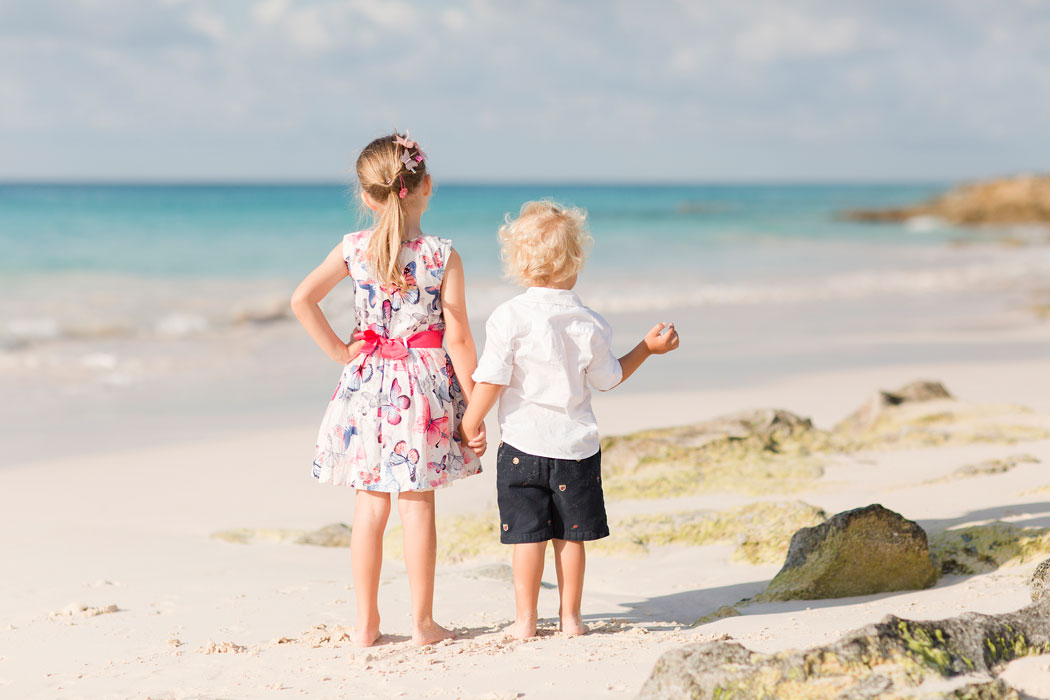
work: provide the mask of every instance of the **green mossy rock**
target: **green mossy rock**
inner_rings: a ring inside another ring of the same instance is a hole
[[[971,575],[991,571],[1008,564],[1024,564],[1050,552],[1050,529],[1038,527],[1023,527],[1001,522],[972,526],[938,532],[930,536],[930,547],[935,565],[942,573]]]
[[[1047,594],[1050,590],[1050,563],[1050,559],[1046,559],[1039,564],[1033,573],[1029,583],[1031,598],[1035,603],[1046,597],[1050,598]]]
[[[493,510],[480,513],[442,517],[437,520],[437,560],[444,563],[456,563],[482,556],[508,556],[510,548],[500,543],[498,514]],[[403,530],[401,525],[389,529],[384,537],[384,556],[390,558],[403,558]]]
[[[831,441],[840,451],[849,452],[863,450],[984,443],[1013,443],[1050,437],[1050,430],[1034,421],[1031,410],[1015,405],[974,405],[956,401],[939,382],[919,380],[905,385],[894,391],[879,391],[856,411],[838,424],[831,432]]]
[[[755,600],[827,599],[871,594],[890,591],[927,588],[937,581],[938,573],[931,561],[926,534],[917,524],[877,504],[840,513],[820,525],[801,529],[793,535],[784,565],[764,593],[757,596]]]
[[[314,531],[304,533],[294,541],[297,544],[331,547],[350,547],[351,541],[351,527],[343,523],[333,523]]]
[[[789,492],[801,489],[823,474],[822,462],[811,455],[830,446],[825,432],[815,428],[809,419],[780,409],[760,409],[720,417],[693,425],[639,432],[624,436],[607,437],[602,441],[604,486],[607,498],[650,498],[673,497],[711,490],[741,490],[754,493]]]
[[[906,403],[915,403],[940,399],[953,400],[952,396],[940,382],[925,380],[916,380],[894,391],[879,390],[866,402],[852,414],[846,418],[835,427],[835,432],[861,432],[871,429],[888,410]]]
[[[307,531],[291,529],[263,528],[236,528],[219,531],[211,534],[211,538],[223,541],[239,544],[247,544],[255,542],[288,543],[332,547],[349,547],[351,528],[343,523],[334,523],[313,531]]]
[[[700,618],[694,622],[692,626],[697,626],[718,620],[723,618],[741,616],[741,613],[734,607],[725,605],[710,613]]]
[[[949,477],[954,479],[998,474],[1007,472],[1024,463],[1038,464],[1041,460],[1029,454],[1014,454],[1001,459],[992,459],[960,467],[954,470]]]
[[[734,491],[754,494],[789,493],[808,488],[823,475],[825,463],[836,455],[861,451],[978,443],[1013,443],[1050,437],[1046,420],[1021,406],[976,406],[955,400],[940,382],[919,380],[892,391],[880,391],[830,432],[814,427],[811,420],[784,410],[767,408],[737,413],[690,425],[609,437],[602,441],[604,486],[607,499],[669,498],[709,491]]]
[[[846,700],[872,700],[876,698],[955,698],[959,700],[1013,700],[1020,695],[1000,679],[995,678],[1014,658],[1050,652],[1050,598],[1003,616],[971,613],[940,621],[911,621],[889,615],[879,623],[862,627],[825,646],[767,654],[755,653],[732,641],[689,645],[662,654],[638,696],[638,700]]]
[[[596,541],[588,546],[594,551],[625,555],[645,555],[654,546],[701,546],[710,544],[735,543],[734,559],[754,564],[776,563],[784,557],[791,537],[799,528],[819,524],[826,519],[827,513],[821,509],[800,501],[781,502],[761,501],[722,511],[699,510],[637,516],[611,522],[611,537]]]

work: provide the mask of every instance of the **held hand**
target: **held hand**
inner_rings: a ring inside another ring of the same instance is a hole
[[[480,457],[484,455],[487,449],[487,438],[484,423],[478,427],[478,428],[473,438],[470,438],[467,443],[476,456]]]
[[[651,354],[664,354],[678,348],[679,344],[679,336],[672,323],[657,323],[646,335],[644,341],[646,347]]]

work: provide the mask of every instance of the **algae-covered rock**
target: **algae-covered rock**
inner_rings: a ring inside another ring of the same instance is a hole
[[[714,611],[696,620],[692,626],[697,626],[725,618],[730,617],[741,616],[741,613],[734,606],[723,605]]]
[[[1050,552],[1050,529],[1038,527],[1024,527],[1002,522],[958,528],[935,533],[930,536],[930,548],[935,565],[943,574],[976,574],[994,570],[1005,565],[1025,563]]]
[[[333,523],[325,526],[317,530],[304,533],[294,541],[298,544],[331,547],[349,547],[351,543],[351,527],[343,523]]]
[[[724,511],[696,510],[637,516],[615,520],[610,525],[611,537],[594,542],[588,547],[597,552],[607,552],[622,555],[639,555],[648,553],[653,546],[698,546],[721,543],[735,543],[734,558],[754,564],[773,563],[782,560],[792,534],[800,528],[820,524],[828,515],[821,509],[800,501],[785,502],[756,502]]]
[[[639,432],[624,436],[607,437],[602,441],[604,485],[607,498],[672,497],[710,490],[743,490],[755,493],[792,491],[801,488],[823,474],[822,461],[811,456],[813,452],[828,448],[827,433],[815,428],[810,420],[780,409],[760,409],[720,417],[692,425]]]
[[[485,564],[463,572],[463,575],[469,578],[497,581],[503,582],[508,584],[513,583],[513,570],[511,566],[506,564]]]
[[[733,558],[755,564],[774,563],[783,559],[792,534],[800,528],[821,523],[828,516],[822,509],[799,501],[785,502],[756,502],[724,511],[692,510],[610,519],[611,536],[589,543],[588,548],[591,552],[621,556],[645,556],[653,546],[700,546],[712,544],[736,544]],[[507,556],[510,550],[500,543],[497,514],[492,510],[479,513],[437,517],[438,560],[444,563],[455,563],[483,556],[498,557]],[[401,557],[403,552],[401,526],[390,529],[384,539],[384,554],[389,557]]]
[[[907,403],[914,403],[939,399],[954,399],[941,382],[926,380],[915,380],[894,391],[879,390],[853,413],[838,424],[834,429],[838,432],[860,432],[871,429],[888,409]]]
[[[1020,464],[1029,463],[1040,463],[1039,459],[1029,454],[1014,454],[1001,459],[992,459],[960,467],[953,471],[951,475],[952,478],[963,478],[1004,473],[1011,470]]]
[[[926,534],[917,524],[877,504],[837,514],[822,524],[800,530],[792,537],[785,564],[764,593],[757,596],[756,600],[823,599],[863,595],[889,591],[920,589],[930,586],[937,580],[938,574],[931,562]]]
[[[306,533],[301,530],[270,528],[232,528],[226,530],[216,531],[209,536],[213,539],[239,544],[248,544],[254,542],[287,543],[294,543]]]
[[[437,560],[446,563],[455,563],[483,556],[506,556],[511,549],[500,543],[498,514],[494,511],[486,511],[481,513],[441,517],[437,519]],[[400,525],[388,530],[384,538],[384,556],[398,558],[403,556],[403,529]]]
[[[824,473],[824,464],[835,455],[860,451],[989,442],[1011,443],[1050,437],[1050,422],[1020,406],[978,406],[955,400],[940,382],[919,380],[892,391],[880,391],[830,432],[814,427],[810,420],[781,409],[761,409],[728,415],[690,425],[608,437],[602,441],[605,497],[609,498],[668,498],[708,491],[739,491],[755,494],[794,492],[808,487]]]
[[[734,642],[715,642],[688,645],[662,654],[639,694],[639,700],[717,700],[772,700],[908,698],[946,698],[997,700],[1018,697],[1017,693],[997,676],[1011,659],[1050,652],[1050,598],[1012,613],[997,615],[970,613],[940,621],[914,621],[888,616],[878,623],[862,627],[825,646],[767,654],[755,653]]]
[[[892,392],[881,391],[834,428],[829,441],[840,451],[851,452],[862,450],[985,443],[1011,443],[1050,437],[1050,431],[1045,420],[1033,415],[1029,409],[1013,405],[974,405],[955,400],[940,383],[920,380]]]
[[[264,528],[235,528],[213,532],[210,538],[238,544],[248,544],[254,542],[287,543],[334,547],[349,547],[351,528],[343,523],[334,523],[313,531],[307,531],[296,529]]]
[[[1046,559],[1039,564],[1033,573],[1029,584],[1031,597],[1033,601],[1037,602],[1046,596],[1050,588],[1047,584],[1050,583],[1050,559]]]

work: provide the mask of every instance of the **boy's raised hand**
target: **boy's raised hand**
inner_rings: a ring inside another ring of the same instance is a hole
[[[647,333],[643,342],[650,353],[655,354],[664,354],[678,348],[679,344],[679,336],[672,323],[664,323],[662,322],[657,324]]]

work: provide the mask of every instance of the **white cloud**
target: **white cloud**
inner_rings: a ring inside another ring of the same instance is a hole
[[[899,175],[920,176],[911,163],[919,143],[930,175],[961,160],[952,150],[971,142],[989,169],[1050,157],[1044,123],[1050,110],[1050,9],[1026,2],[958,3],[942,0],[910,6],[873,1],[831,5],[817,0],[714,0],[640,4],[632,0],[502,3],[487,0],[451,0],[442,3],[351,0],[260,0],[249,5],[205,0],[64,2],[57,0],[0,1],[1,176],[35,173],[42,163],[76,177],[116,162],[127,174],[163,174],[170,161],[133,150],[109,159],[117,136],[128,143],[169,142],[184,171],[197,168],[201,175],[326,176],[345,166],[345,153],[391,126],[411,126],[434,153],[443,153],[442,171],[457,177],[538,177],[718,179],[722,174],[764,176],[777,169],[806,178],[837,172],[857,174],[876,161],[886,176],[899,158]],[[690,135],[674,155],[666,148],[667,133]],[[493,141],[514,152],[514,159],[490,157]],[[61,143],[77,142],[77,157],[64,155]],[[598,156],[566,159],[581,150]]]
[[[251,12],[252,16],[259,22],[265,24],[271,24],[277,21],[287,13],[290,4],[289,0],[263,0],[254,5]]]
[[[792,58],[833,56],[851,52],[861,47],[863,34],[861,24],[855,17],[817,17],[800,14],[794,7],[777,5],[768,7],[757,19],[755,23],[744,27],[734,40],[735,54],[744,61],[765,62]]]
[[[219,16],[203,9],[192,9],[186,17],[187,24],[209,38],[215,41],[223,41],[228,37],[225,20]]]

